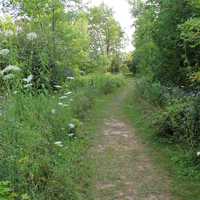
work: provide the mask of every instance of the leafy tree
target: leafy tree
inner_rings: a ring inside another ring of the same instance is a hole
[[[118,22],[114,19],[112,10],[107,7],[103,4],[98,7],[95,7],[89,10],[89,26],[90,38],[91,56],[95,59],[105,59],[109,66],[113,62],[116,57],[119,56],[122,47],[123,41],[123,32]]]
[[[149,0],[144,3],[138,3],[138,0],[133,2],[140,6],[140,12],[137,13],[136,27],[135,40],[136,51],[135,52],[135,60],[138,64],[138,68],[143,72],[149,72],[153,78],[158,80],[167,85],[188,85],[188,75],[189,71],[188,64],[186,64],[184,59],[185,49],[183,44],[182,46],[182,39],[180,26],[189,19],[195,15],[194,9],[198,8],[197,1],[175,0],[176,1],[156,0]]]

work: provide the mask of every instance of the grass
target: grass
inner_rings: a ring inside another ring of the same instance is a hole
[[[86,83],[75,90],[70,90],[73,94],[69,94],[69,87],[63,87],[63,89],[52,94],[40,94],[34,95],[27,93],[19,92],[8,95],[1,107],[0,124],[0,165],[1,169],[0,174],[0,197],[6,200],[21,199],[31,200],[38,199],[59,199],[78,200],[91,199],[91,181],[93,166],[86,156],[90,145],[90,141],[94,136],[98,120],[100,119],[101,111],[112,93],[118,88],[118,78],[110,82],[110,76],[103,79],[106,87],[100,85],[97,87],[96,79],[92,81],[96,85],[91,85]],[[113,86],[107,96],[107,86]],[[8,189],[11,191],[6,194],[2,192]],[[68,128],[72,125],[73,128]]]
[[[174,200],[196,200],[200,199],[200,181],[199,170],[190,159],[191,155],[184,146],[174,144],[169,142],[170,141],[163,140],[156,136],[154,130],[151,125],[152,123],[152,117],[157,108],[154,107],[148,103],[143,99],[139,98],[134,95],[134,88],[131,95],[129,95],[124,106],[124,111],[125,113],[131,121],[133,125],[136,130],[136,134],[149,146],[149,154],[153,159],[158,167],[163,168],[167,172],[169,177],[171,180],[171,191]]]

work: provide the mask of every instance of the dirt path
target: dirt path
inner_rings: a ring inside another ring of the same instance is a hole
[[[92,156],[96,163],[96,175],[94,183],[95,188],[94,189],[94,200],[171,200],[171,198],[168,189],[169,182],[167,177],[158,169],[154,165],[148,153],[148,148],[137,137],[133,128],[126,119],[124,119],[120,112],[123,101],[127,94],[128,90],[121,95],[110,105],[105,114],[104,124],[98,134],[94,145],[92,149]]]

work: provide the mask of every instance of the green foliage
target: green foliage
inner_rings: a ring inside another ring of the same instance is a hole
[[[10,187],[10,186],[9,182],[3,181],[4,182],[0,182],[0,199],[5,200],[14,200],[14,195],[11,190]]]
[[[188,76],[191,77],[191,80],[190,80],[195,88],[199,88],[199,82],[198,75],[200,63],[199,61],[200,51],[200,36],[199,38],[200,30],[200,19],[199,17],[195,17],[188,20],[183,24],[180,26],[181,34],[180,36],[182,41],[182,45],[184,49],[184,53],[182,56],[182,57],[184,60],[184,65],[188,66],[187,67]]]
[[[9,200],[17,199],[26,200],[47,200],[63,199],[74,200],[91,199],[90,192],[92,167],[86,157],[88,146],[89,133],[85,133],[86,127],[85,123],[89,116],[91,110],[94,106],[97,98],[113,92],[124,83],[122,75],[105,74],[111,66],[120,69],[122,62],[121,52],[123,37],[122,29],[119,24],[114,18],[110,9],[104,6],[87,9],[80,0],[37,0],[33,1],[21,0],[4,0],[0,4],[1,13],[6,15],[0,17],[0,89],[2,93],[0,113],[0,199]],[[98,40],[93,34],[95,30],[100,33],[103,40]],[[104,52],[98,53],[103,44]]]
[[[136,92],[138,96],[140,96],[150,103],[155,105],[158,106],[162,106],[166,105],[168,101],[171,97],[169,92],[167,88],[161,85],[160,82],[154,82],[150,79],[148,79],[144,77],[137,79],[136,81],[136,85],[137,89]]]
[[[181,31],[178,27],[182,24],[193,15],[192,9],[188,1],[177,0],[173,1],[167,1],[163,0],[158,2],[153,0],[145,2],[145,6],[142,6],[142,11],[138,17],[136,22],[135,45],[136,48],[135,53],[135,59],[140,72],[144,73],[144,74],[148,73],[163,84],[167,85],[171,84],[176,85],[185,85],[188,81],[188,65],[184,65],[183,55],[185,51],[183,46],[181,44]]]
[[[90,41],[91,51],[91,55],[93,59],[98,61],[98,63],[97,67],[105,67],[105,71],[107,71],[114,61],[116,66],[121,64],[120,63],[121,57],[121,53],[120,53],[123,46],[123,40],[124,35],[121,27],[119,23],[114,19],[113,15],[113,11],[105,5],[101,4],[99,7],[95,7],[89,10],[89,31],[91,40]],[[101,66],[101,61],[103,65],[105,66]],[[106,64],[106,66],[104,62],[108,63]]]
[[[136,49],[134,53],[134,61],[136,65],[138,76],[142,77],[137,82],[137,95],[141,96],[158,107],[161,107],[161,111],[157,113],[155,126],[159,135],[163,135],[175,142],[184,143],[195,152],[199,142],[199,118],[198,114],[199,102],[199,72],[200,40],[199,36],[200,30],[200,23],[198,10],[199,1],[181,1],[183,0],[167,1],[163,0],[159,1],[150,0],[141,6],[141,12],[137,15],[136,26],[136,32],[135,43]]]
[[[158,134],[162,135],[169,138],[173,139],[177,142],[185,143],[191,149],[196,151],[197,148],[199,148],[200,137],[199,132],[199,119],[200,121],[199,112],[199,98],[198,96],[195,100],[191,101],[191,99],[183,99],[174,101],[171,105],[167,106],[164,110],[157,114],[157,118],[155,122],[155,126],[157,129]]]
[[[81,89],[76,95],[76,97],[72,104],[72,109],[75,116],[81,119],[85,119],[87,117],[88,113],[88,112],[94,104],[95,92],[97,91],[87,88]]]
[[[124,105],[126,113],[129,117],[132,123],[136,129],[136,134],[146,143],[150,149],[149,153],[150,153],[157,166],[161,169],[165,169],[170,175],[171,194],[174,199],[178,199],[189,200],[187,199],[195,200],[199,197],[200,193],[199,188],[200,184],[199,161],[196,150],[189,148],[185,145],[175,142],[175,140],[167,136],[162,133],[161,137],[155,134],[155,127],[152,126],[152,122],[155,117],[155,113],[160,112],[160,108],[153,106],[145,101],[148,99],[143,99],[143,100],[134,93],[131,93],[130,98],[127,99],[127,103]],[[136,86],[133,91],[137,90]]]
[[[95,104],[96,98],[108,93],[107,87],[111,87],[109,93],[113,92],[115,88],[120,87],[123,82],[122,76],[104,75],[84,77],[82,81],[74,80],[75,83],[71,84],[71,89],[73,84],[77,83],[78,87],[73,86],[73,90],[69,91],[70,86],[64,86],[52,94],[44,94],[32,95],[28,92],[8,95],[5,102],[2,102],[2,111],[0,123],[0,139],[1,143],[0,150],[0,154],[1,158],[0,163],[1,170],[0,175],[0,180],[8,180],[10,185],[0,185],[0,194],[5,195],[9,197],[6,191],[10,192],[9,188],[11,185],[17,196],[23,199],[77,199],[88,199],[90,182],[91,171],[89,162],[85,158],[88,147],[88,133],[84,133],[84,127],[82,122],[89,117],[89,112]],[[82,86],[78,83],[83,82]]]

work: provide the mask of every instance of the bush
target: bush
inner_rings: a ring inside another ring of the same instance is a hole
[[[137,87],[136,93],[137,93],[136,95],[141,97],[148,101],[149,102],[155,105],[160,105],[158,106],[165,104],[167,100],[166,101],[167,95],[166,88],[165,88],[158,82],[153,82],[149,79],[143,78],[136,80],[136,89]]]
[[[85,119],[85,118],[88,114],[88,112],[92,107],[94,104],[95,95],[95,91],[94,90],[90,88],[85,88],[87,89],[82,90],[75,94],[75,97],[72,103],[72,108],[71,106],[72,111],[75,116],[76,117],[80,119]]]
[[[171,104],[171,105],[166,106],[165,109],[156,114],[155,122],[154,125],[156,128],[159,135],[167,137],[167,138],[175,140],[177,142],[179,142],[187,144],[190,148],[195,149],[199,146],[200,140],[200,136],[199,132],[200,128],[200,101],[199,97],[192,98],[188,98],[190,97],[179,100],[174,100]]]
[[[80,91],[80,88],[84,88],[83,87],[87,88],[91,88],[97,90],[95,91],[101,94],[107,94],[111,93],[116,89],[124,84],[124,79],[123,75],[119,74],[120,75],[113,75],[109,73],[106,74],[102,74],[98,75],[94,74],[86,76],[83,76],[70,83],[70,86],[69,86],[72,90],[76,90]]]
[[[94,78],[95,82],[93,84],[96,89],[101,93],[106,95],[111,93],[115,91],[115,89],[116,89],[123,85],[124,84],[124,80],[122,75],[112,75],[108,73],[103,76],[95,76]]]
[[[85,194],[80,194],[80,184],[87,184],[88,168],[83,159],[87,146],[87,139],[75,138],[72,140],[70,135],[68,133],[68,125],[74,121],[70,106],[65,107],[66,101],[60,104],[57,94],[54,97],[43,95],[34,96],[30,95],[18,94],[8,98],[3,110],[3,117],[1,117],[0,127],[1,131],[0,139],[1,141],[0,154],[1,158],[0,163],[1,170],[0,175],[0,180],[9,180],[18,196],[28,193],[32,199],[80,199],[80,196]],[[78,181],[84,177],[87,177],[80,183]]]
[[[177,87],[171,87],[163,86],[160,82],[152,81],[152,79],[149,79],[145,77],[141,77],[143,78],[136,79],[136,86],[137,90],[135,91],[137,96],[139,96],[143,98],[150,103],[156,106],[160,106],[163,107],[169,104],[171,104],[171,100],[174,99],[181,99],[185,97],[186,95],[186,93],[181,89]]]

